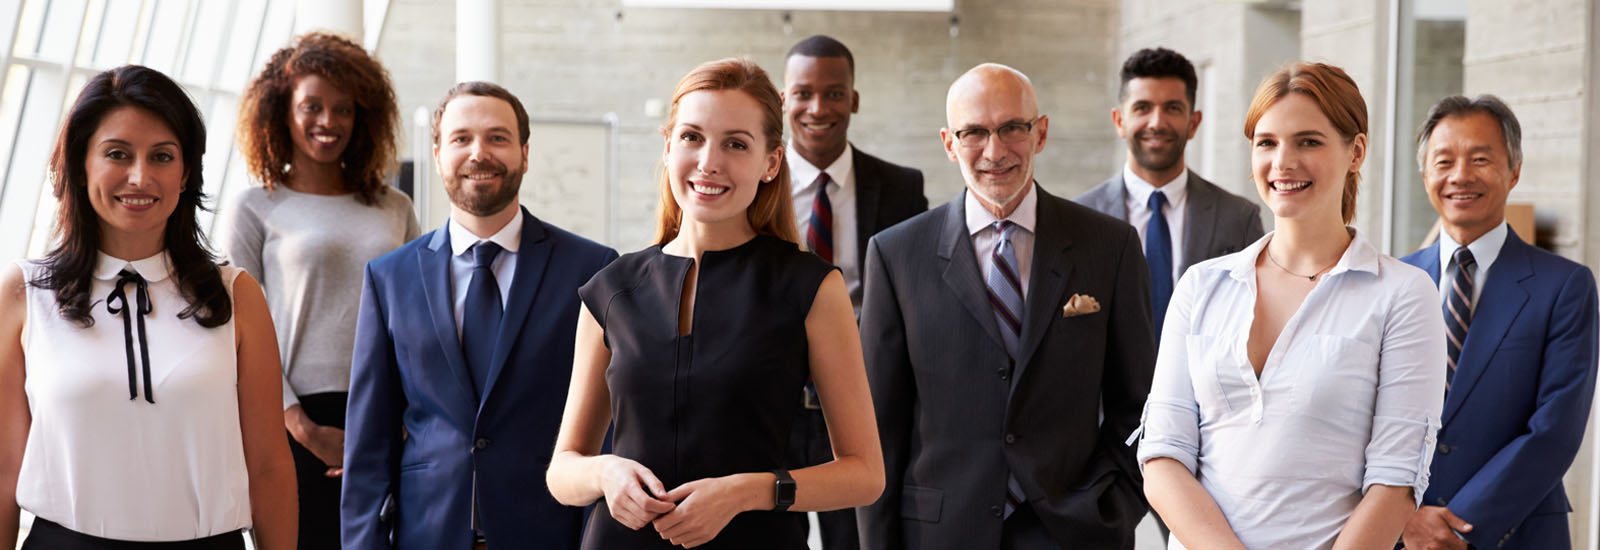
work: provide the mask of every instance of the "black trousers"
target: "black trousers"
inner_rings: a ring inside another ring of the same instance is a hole
[[[822,411],[818,409],[805,409],[795,424],[791,436],[787,464],[788,468],[795,469],[821,464],[834,459]],[[818,513],[823,550],[859,550],[859,539],[854,508]]]
[[[339,550],[341,545],[340,536],[340,501],[341,479],[325,477],[327,465],[289,436],[289,442],[295,465],[299,505],[299,523],[298,550]],[[331,392],[298,396],[303,410],[314,423],[344,429],[348,392]]]
[[[27,538],[22,545],[22,550],[244,550],[242,531],[235,531],[194,540],[166,542],[133,542],[102,538],[76,532],[43,518],[35,518]]]

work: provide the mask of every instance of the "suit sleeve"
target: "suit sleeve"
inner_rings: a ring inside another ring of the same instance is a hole
[[[392,336],[387,325],[383,305],[370,264],[366,267],[356,331],[348,405],[341,505],[341,532],[343,548],[347,550],[386,550],[392,548],[388,536],[389,524],[380,520],[380,513],[397,480],[402,444],[402,428],[401,417],[406,405],[400,381]]]
[[[1137,234],[1131,226],[1124,225],[1124,240],[1116,273],[1114,293],[1109,302],[1110,316],[1101,391],[1104,414],[1098,445],[1137,488],[1142,483],[1134,452],[1125,442],[1138,425],[1152,382],[1156,356],[1154,331],[1151,318],[1149,270],[1143,256]]]
[[[869,241],[864,279],[864,295],[861,319],[862,345],[885,463],[885,488],[878,502],[857,509],[861,548],[865,550],[903,550],[900,504],[904,474],[907,467],[915,390],[902,313],[888,268],[884,264],[878,238]]]
[[[1526,424],[1526,432],[1498,451],[1457,493],[1447,506],[1457,515],[1474,525],[1474,531],[1463,536],[1478,548],[1494,548],[1502,537],[1525,520],[1531,511],[1549,492],[1562,483],[1563,476],[1571,465],[1582,441],[1594,393],[1597,359],[1597,317],[1600,313],[1593,276],[1586,267],[1572,270],[1555,299],[1542,352],[1536,408]]]

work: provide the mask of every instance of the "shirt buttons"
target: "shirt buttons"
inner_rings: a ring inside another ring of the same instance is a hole
[[[474,443],[474,449],[479,450],[483,450],[489,447],[491,441],[486,438],[478,438]]]
[[[1016,440],[1016,435],[1009,433],[1003,437],[1005,443],[1009,445],[1009,444],[1013,444]]]

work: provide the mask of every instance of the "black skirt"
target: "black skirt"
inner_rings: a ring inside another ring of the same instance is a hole
[[[79,533],[42,518],[35,518],[27,538],[22,545],[22,550],[241,550],[245,549],[242,531],[238,530],[195,540],[164,542],[132,542],[103,538]]]

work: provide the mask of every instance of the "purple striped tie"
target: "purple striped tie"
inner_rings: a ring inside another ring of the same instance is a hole
[[[1468,248],[1462,245],[1454,253],[1452,263],[1455,267],[1450,291],[1447,295],[1444,314],[1447,328],[1447,367],[1446,390],[1448,391],[1453,381],[1461,351],[1465,341],[1472,318],[1475,268],[1475,260]]]

